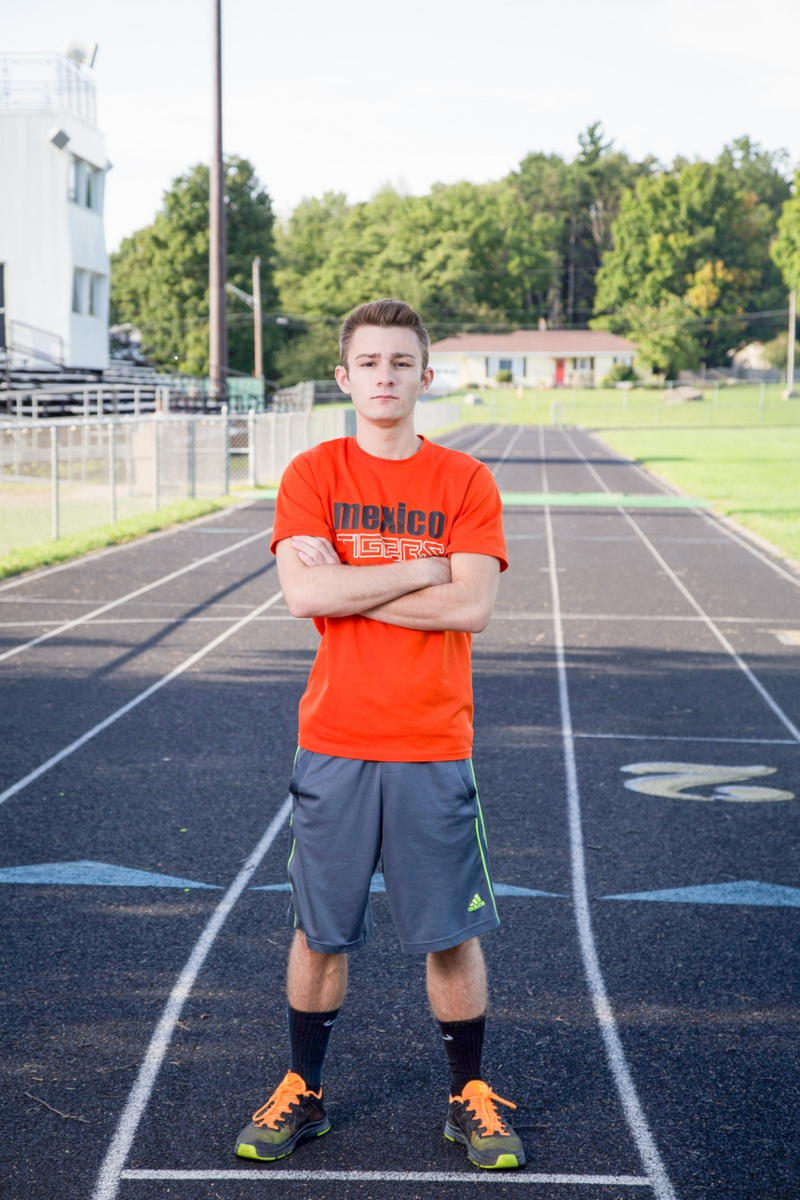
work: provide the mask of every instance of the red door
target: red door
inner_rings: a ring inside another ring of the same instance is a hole
[[[563,385],[564,381],[565,365],[565,359],[561,358],[556,358],[555,382],[556,386]]]

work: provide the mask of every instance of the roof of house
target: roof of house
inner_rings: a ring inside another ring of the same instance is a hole
[[[638,349],[638,345],[610,332],[598,330],[517,330],[507,334],[487,333],[462,334],[431,343],[430,353],[443,354],[476,353],[481,354],[530,354],[575,355],[607,352],[614,353],[631,353]]]

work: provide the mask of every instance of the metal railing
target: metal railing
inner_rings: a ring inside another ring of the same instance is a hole
[[[33,52],[19,52],[0,55],[0,108],[16,110],[58,110],[70,112],[93,126],[96,122],[96,96],[94,80],[86,70],[73,61],[60,54]]]
[[[355,433],[354,411],[321,409],[309,412],[228,414],[167,414],[67,421],[24,421],[0,423],[0,554],[152,511],[182,499],[221,496],[238,486],[256,488],[277,485],[286,466],[297,453],[327,440]],[[460,404],[434,401],[417,407],[417,429],[424,432],[459,423]]]
[[[24,420],[35,422],[48,419],[50,408],[54,402],[60,408],[67,406],[71,409],[69,416],[85,421],[94,416],[100,418],[109,408],[115,414],[119,412],[139,418],[144,413],[156,411],[169,411],[171,391],[170,385],[117,383],[74,383],[37,385],[25,388],[13,388],[0,391],[0,401],[5,404],[7,414],[20,422]]]

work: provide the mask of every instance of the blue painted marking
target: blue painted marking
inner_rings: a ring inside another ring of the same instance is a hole
[[[147,871],[132,869],[90,860],[70,862],[37,864],[0,869],[0,883],[109,886],[211,889],[219,889],[219,885],[213,885]]]
[[[552,893],[520,887],[514,885],[494,884],[494,890],[495,896],[554,897],[563,898],[562,894]],[[373,875],[370,884],[370,894],[385,893],[385,881],[382,873],[378,872]],[[251,890],[290,891],[290,886],[287,882],[279,884],[265,885],[251,888]]]
[[[800,889],[792,887],[745,880],[741,881],[654,891],[604,896],[604,900],[632,900],[676,903],[717,904],[800,907]]]

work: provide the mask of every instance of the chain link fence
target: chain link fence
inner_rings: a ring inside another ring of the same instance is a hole
[[[221,496],[238,487],[274,487],[294,455],[325,440],[355,434],[354,410],[322,408],[307,412],[224,414],[218,416],[191,414],[68,421],[24,421],[0,423],[0,555],[158,509],[182,499]],[[460,422],[460,403],[431,402],[417,406],[417,432],[428,432]]]

